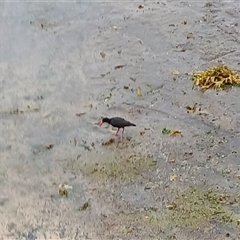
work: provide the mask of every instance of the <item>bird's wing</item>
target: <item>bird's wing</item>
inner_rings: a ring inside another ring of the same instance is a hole
[[[115,117],[115,119],[127,121],[123,118],[119,117]]]

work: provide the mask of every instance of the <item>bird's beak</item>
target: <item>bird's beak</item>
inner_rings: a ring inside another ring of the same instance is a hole
[[[103,122],[102,119],[99,124],[99,126],[102,126]]]

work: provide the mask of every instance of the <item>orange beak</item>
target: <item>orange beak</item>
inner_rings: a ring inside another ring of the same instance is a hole
[[[100,127],[104,122],[101,120],[99,124]]]

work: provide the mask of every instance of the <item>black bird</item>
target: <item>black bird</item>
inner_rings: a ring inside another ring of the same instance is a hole
[[[110,118],[104,117],[106,118],[102,118],[100,124],[99,122],[99,126],[100,126],[105,122],[113,126],[114,127],[118,128],[117,133],[116,131],[116,136],[121,128],[123,129],[122,134],[123,137],[124,129],[125,127],[132,126],[136,126],[136,125],[124,119],[119,117]]]

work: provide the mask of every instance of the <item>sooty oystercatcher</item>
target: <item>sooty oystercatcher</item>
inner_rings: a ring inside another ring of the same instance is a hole
[[[125,127],[132,126],[136,126],[136,125],[122,118],[118,117],[113,117],[115,118],[102,118],[100,123],[99,124],[100,126],[105,122],[113,126],[114,127],[118,128],[117,133],[116,131],[116,136],[121,128],[123,129],[122,131],[122,135],[123,137],[124,129]]]

